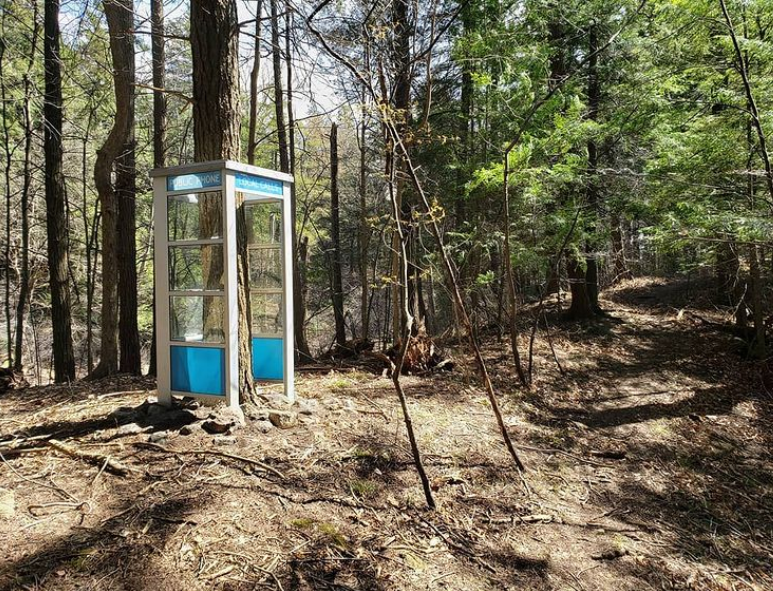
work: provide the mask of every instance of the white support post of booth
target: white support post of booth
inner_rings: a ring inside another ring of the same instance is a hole
[[[294,278],[293,274],[294,260],[294,246],[292,240],[293,233],[292,229],[293,219],[291,191],[291,183],[283,182],[282,211],[282,251],[283,273],[283,321],[284,337],[283,342],[284,388],[285,396],[291,403],[295,401],[294,374],[295,339],[294,326]]]
[[[223,170],[224,224],[224,257],[225,319],[225,390],[226,404],[230,407],[239,407],[239,326],[237,256],[237,230],[234,176]]]
[[[168,264],[168,222],[166,177],[160,176],[153,178],[154,214],[154,252],[155,310],[156,340],[157,399],[160,404],[171,406],[172,401],[171,386],[169,316],[170,318],[168,279],[169,275]]]

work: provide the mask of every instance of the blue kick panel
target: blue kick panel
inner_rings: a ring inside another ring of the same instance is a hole
[[[171,390],[179,392],[217,396],[225,396],[225,350],[220,348],[204,347],[170,346],[171,377]]]
[[[254,192],[277,196],[283,196],[283,182],[278,180],[241,173],[236,173],[235,178],[235,188]]]
[[[252,340],[252,363],[253,375],[255,379],[274,380],[282,380],[284,375],[283,366],[283,339],[279,338],[268,338],[254,337]]]
[[[167,191],[173,191],[190,190],[217,187],[221,186],[222,180],[221,171],[213,171],[209,172],[194,173],[167,177]]]

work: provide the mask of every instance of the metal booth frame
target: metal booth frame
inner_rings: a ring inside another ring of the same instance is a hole
[[[234,407],[239,405],[238,376],[238,314],[236,208],[237,193],[243,194],[245,206],[279,204],[281,223],[277,225],[275,216],[270,218],[270,240],[274,240],[276,229],[281,228],[278,239],[281,262],[281,287],[251,290],[250,297],[271,296],[281,296],[281,346],[277,343],[276,335],[251,334],[253,347],[253,374],[259,373],[263,361],[272,364],[267,381],[277,381],[280,375],[288,401],[294,401],[294,357],[292,249],[291,175],[227,160],[220,160],[153,170],[154,237],[155,307],[158,401],[170,405],[173,396],[193,397]],[[203,235],[201,210],[206,202],[213,203],[220,198],[221,230]],[[178,285],[176,263],[182,259],[198,261],[202,281],[189,285]],[[178,309],[190,305],[186,318],[201,319],[201,334],[179,334]],[[222,250],[222,278],[215,272],[217,285],[205,285],[204,250],[211,265],[218,250]],[[197,230],[194,236],[177,234],[178,218],[186,208],[185,215],[194,219]],[[217,315],[222,306],[222,328],[212,332],[215,338],[208,338],[205,326],[208,310]],[[264,254],[272,255],[277,248],[274,243],[247,247],[267,250]],[[170,212],[174,219],[175,235],[171,236]],[[253,331],[254,313],[249,324]],[[278,366],[281,348],[281,373]]]

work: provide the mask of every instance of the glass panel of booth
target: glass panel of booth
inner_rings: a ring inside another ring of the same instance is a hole
[[[224,343],[224,298],[222,294],[212,295],[186,294],[186,295],[170,295],[170,340],[180,342],[217,343]]]
[[[203,244],[201,245],[174,245],[169,247],[169,291],[204,290],[222,291],[224,287],[223,248],[222,244]]]
[[[222,192],[218,190],[203,192],[167,195],[167,210],[168,238],[170,242],[192,240],[215,240],[222,239],[223,219],[223,203]]]
[[[208,187],[204,184],[201,191],[195,191],[198,187],[186,185],[190,192],[167,195],[169,323],[169,340],[173,342],[225,344],[225,257],[223,239],[224,231],[224,199],[222,190],[202,190]],[[175,190],[176,184],[171,189],[167,181],[167,190]]]
[[[283,308],[282,310],[283,297],[281,292],[269,292],[251,291],[250,297],[252,314],[252,336],[270,336],[274,337],[283,333]]]
[[[252,337],[275,337],[283,335],[283,280],[282,257],[282,202],[269,199],[248,199],[245,205],[245,212],[248,230],[248,265],[250,276],[250,297],[252,313]]]

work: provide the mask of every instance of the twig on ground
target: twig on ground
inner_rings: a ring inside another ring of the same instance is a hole
[[[125,476],[129,474],[138,472],[138,470],[102,454],[95,452],[83,451],[55,439],[51,439],[45,443],[50,447],[73,458],[82,460],[100,467],[104,465],[105,470],[119,476]]]
[[[202,449],[184,450],[173,450],[157,444],[149,442],[138,442],[133,445],[143,447],[175,455],[193,454],[198,455],[208,455],[230,459],[243,462],[259,468],[263,470],[271,473],[282,479],[286,479],[285,475],[278,470],[264,463],[254,459],[218,451]]]

